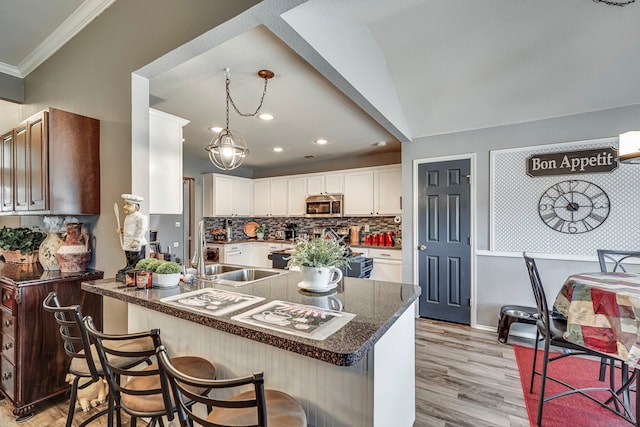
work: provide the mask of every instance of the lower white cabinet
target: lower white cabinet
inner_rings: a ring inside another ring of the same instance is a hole
[[[224,245],[224,263],[230,264],[245,265],[249,265],[251,258],[251,251],[246,249],[250,249],[250,244],[244,243],[239,243],[237,244],[228,244]]]
[[[400,250],[393,249],[369,249],[368,252],[369,257],[373,258],[373,268],[371,272],[370,279],[375,280],[394,282],[402,283],[402,255]]]

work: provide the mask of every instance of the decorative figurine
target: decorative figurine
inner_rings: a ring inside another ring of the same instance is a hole
[[[144,199],[140,196],[129,194],[121,194],[124,201],[123,210],[125,216],[123,227],[121,229],[117,203],[114,204],[114,209],[118,225],[117,233],[119,234],[121,246],[125,253],[127,265],[117,273],[116,280],[124,282],[125,280],[126,272],[134,269],[137,262],[145,257],[147,240],[146,239],[146,234],[148,230],[148,222],[146,216],[139,212],[140,208],[140,204]]]

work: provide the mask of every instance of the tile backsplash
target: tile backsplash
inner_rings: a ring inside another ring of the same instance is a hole
[[[226,220],[231,220],[232,240],[244,239],[248,237],[243,232],[245,223],[252,221],[267,227],[269,231],[265,238],[275,238],[275,231],[284,231],[286,228],[286,224],[296,224],[297,235],[304,233],[311,235],[314,227],[333,228],[355,226],[360,226],[360,241],[363,242],[366,235],[379,233],[394,232],[401,228],[401,224],[395,222],[394,216],[384,217],[378,216],[376,217],[353,217],[331,218],[272,217],[236,218],[238,217],[226,218],[205,218],[206,235],[210,236],[210,230],[217,228],[225,228]],[[365,225],[369,225],[369,232],[364,231]]]

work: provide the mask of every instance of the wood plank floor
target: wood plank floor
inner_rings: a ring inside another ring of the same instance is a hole
[[[511,345],[498,344],[496,333],[471,329],[465,326],[422,319],[416,319],[416,427],[451,427],[458,426],[481,427],[497,427],[502,426],[529,427],[516,363]],[[36,415],[28,421],[18,424],[11,412],[13,408],[7,400],[0,402],[0,426],[41,427],[45,426],[58,427],[65,425],[68,401],[63,397],[38,406]],[[91,424],[95,426],[106,426],[106,416]],[[80,421],[87,417],[83,412],[75,416]]]

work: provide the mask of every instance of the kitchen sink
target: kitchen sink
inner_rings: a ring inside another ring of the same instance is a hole
[[[211,264],[205,266],[205,277],[198,277],[199,281],[222,284],[234,286],[240,286],[245,285],[282,274],[289,272],[285,270],[263,269],[221,264]]]

